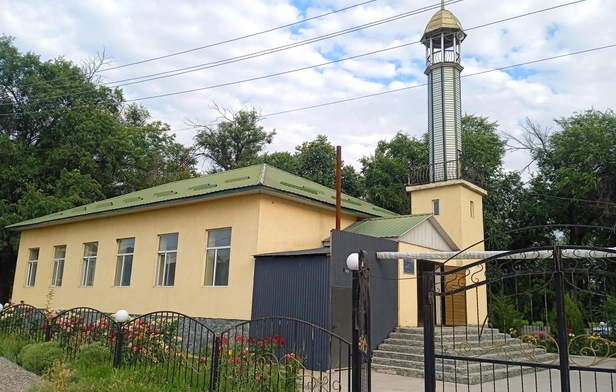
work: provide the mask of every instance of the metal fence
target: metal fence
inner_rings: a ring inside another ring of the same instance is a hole
[[[351,391],[351,372],[346,367],[351,361],[352,350],[349,342],[326,330],[298,319],[279,317],[267,317],[240,323],[222,332],[213,331],[198,320],[177,312],[161,311],[140,316],[123,323],[116,322],[113,316],[91,308],[81,307],[50,314],[27,304],[18,304],[5,308],[0,314],[0,336],[21,339],[31,342],[57,341],[64,350],[67,360],[75,359],[84,348],[94,343],[108,349],[110,366],[127,371],[145,371],[151,381],[184,386],[188,389],[215,391]]]
[[[581,246],[555,246],[510,251],[459,267],[442,268],[424,273],[424,297],[425,369],[425,391],[482,390],[515,391],[616,391],[616,337],[611,328],[616,319],[616,249]]]

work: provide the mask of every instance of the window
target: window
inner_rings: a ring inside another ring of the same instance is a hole
[[[205,286],[228,286],[230,252],[231,228],[221,229],[208,231],[206,259]]]
[[[54,258],[52,268],[52,275],[51,286],[56,287],[60,287],[62,284],[64,264],[65,263],[66,247],[65,245],[59,246],[54,247]]]
[[[432,201],[433,205],[433,215],[439,215],[440,213],[440,204],[438,199]]]
[[[83,263],[82,270],[80,286],[85,287],[89,287],[93,286],[94,275],[95,271],[96,264],[96,260],[98,244],[96,243],[86,243],[84,249]]]
[[[130,286],[133,258],[135,238],[130,238],[128,239],[122,239],[118,241],[118,251],[114,286]]]
[[[470,214],[471,218],[474,218],[474,202],[472,201],[470,201]]]
[[[156,286],[173,286],[174,282],[176,266],[178,239],[178,234],[171,234],[167,235],[161,235],[159,238],[159,245],[157,269],[156,282]]]
[[[27,270],[26,281],[26,287],[32,287],[35,285],[36,275],[38,263],[39,253],[39,249],[38,248],[34,249],[29,249],[29,258]]]

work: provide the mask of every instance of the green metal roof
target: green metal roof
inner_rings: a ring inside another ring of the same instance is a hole
[[[19,230],[35,226],[60,224],[78,219],[88,219],[110,214],[117,214],[133,212],[137,209],[146,208],[167,207],[172,203],[177,203],[234,193],[246,192],[257,189],[265,189],[286,194],[298,198],[331,206],[336,206],[335,190],[326,187],[265,164],[261,164],[243,168],[170,183],[150,188],[29,220],[7,226],[7,228]],[[396,214],[356,198],[342,194],[342,210],[361,217],[371,217],[396,216]]]
[[[399,237],[423,222],[431,216],[431,214],[419,214],[417,215],[408,215],[385,218],[374,218],[355,223],[344,230],[350,232],[380,238],[395,238]]]

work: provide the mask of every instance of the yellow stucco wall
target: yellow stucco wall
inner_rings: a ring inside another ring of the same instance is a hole
[[[417,292],[418,264],[416,260],[415,265],[415,275],[404,274],[403,267],[403,260],[398,260],[398,274],[399,278],[398,285],[398,304],[399,308],[398,315],[398,326],[413,327],[418,326],[418,290]],[[434,250],[416,245],[400,242],[398,242],[398,252],[433,252]]]
[[[433,212],[433,200],[439,200],[440,212],[435,217],[459,247],[463,249],[484,239],[483,224],[483,210],[481,194],[458,183],[449,185],[444,182],[441,187],[439,183],[424,187],[416,187],[410,193],[412,214],[424,214]],[[483,242],[468,249],[479,251],[484,250]],[[474,215],[471,217],[471,202],[473,202]]]
[[[466,186],[459,182],[455,183],[438,183],[410,188],[411,206],[413,214],[433,213],[433,200],[439,200],[440,213],[435,217],[460,248],[477,251],[484,251],[484,243],[479,241],[484,240],[483,219],[483,195],[471,186]],[[487,314],[487,295],[484,285],[478,288],[466,291],[467,319],[468,324],[482,324]],[[474,267],[466,277],[467,286],[484,279],[485,272],[479,267]],[[454,266],[461,266],[469,264],[477,260],[453,260],[447,265]],[[471,215],[471,202],[473,202]]]
[[[45,299],[50,287],[54,246],[67,245],[63,282],[61,287],[54,288],[53,307],[65,309],[80,306],[89,306],[108,313],[123,308],[136,315],[158,310],[173,310],[193,316],[232,319],[249,319],[251,314],[251,302],[253,287],[254,255],[258,253],[319,247],[335,224],[335,212],[264,194],[253,194],[109,217],[22,231],[12,300],[25,302],[41,308],[45,303]],[[204,277],[207,230],[232,227],[229,285],[225,287],[204,287]],[[175,281],[173,287],[154,287],[159,234],[179,233]],[[135,247],[131,283],[129,287],[114,287],[118,239],[135,237]],[[93,287],[79,287],[84,244],[88,242],[98,242],[97,262]],[[30,248],[40,248],[36,283],[34,287],[25,287],[25,278]],[[350,225],[356,218],[343,214],[342,227]]]

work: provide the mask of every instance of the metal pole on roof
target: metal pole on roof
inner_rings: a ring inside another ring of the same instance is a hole
[[[336,230],[340,230],[341,222],[341,167],[342,163],[341,154],[341,146],[337,146],[336,149]]]

